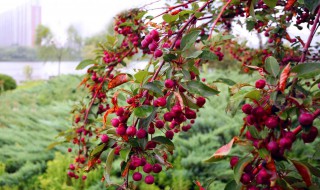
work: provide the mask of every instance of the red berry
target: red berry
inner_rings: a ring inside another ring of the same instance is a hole
[[[120,126],[116,128],[116,133],[121,136],[125,134],[126,134],[126,128],[122,125],[120,125]]]
[[[155,51],[158,46],[159,45],[155,42],[151,42],[153,43],[150,43],[148,47],[150,51]]]
[[[139,172],[135,172],[132,177],[134,181],[140,181],[142,178],[142,174]]]
[[[149,44],[146,40],[142,40],[141,43],[141,47],[144,48],[148,47],[148,43]]]
[[[152,30],[150,33],[151,37],[156,41],[160,40],[159,39],[159,34],[157,30]]]
[[[244,104],[242,107],[242,111],[246,114],[251,114],[252,108],[253,107],[249,104]]]
[[[103,143],[107,143],[109,139],[108,135],[104,134],[102,134],[100,138],[101,138],[101,142]]]
[[[143,170],[145,173],[149,173],[153,170],[153,166],[151,164],[147,163],[143,166]]]
[[[252,114],[256,117],[260,118],[264,118],[263,117],[265,114],[266,113],[264,109],[260,106],[256,108],[255,107],[252,111]]]
[[[318,134],[318,129],[316,127],[312,126],[309,131],[308,133],[303,133],[302,132],[301,137],[305,144],[306,143],[311,143],[317,138]]]
[[[206,99],[203,97],[198,97],[196,101],[197,106],[201,107],[206,103]]]
[[[153,39],[151,35],[146,35],[145,39],[144,39],[149,45],[153,40]]]
[[[68,148],[68,152],[72,152],[72,148]]]
[[[72,164],[70,164],[69,167],[70,170],[75,170],[75,166]]]
[[[284,137],[280,139],[279,144],[280,147],[286,149],[290,149],[292,145],[292,140],[286,137]]]
[[[119,116],[123,116],[123,115],[125,111],[123,107],[119,107],[117,111],[116,110],[116,115]]]
[[[157,99],[154,101],[154,106],[159,107],[159,106],[164,107],[165,106],[167,102],[166,103],[166,98],[165,97],[161,97]]]
[[[246,185],[250,183],[251,182],[251,178],[249,174],[244,173],[243,175],[242,173],[241,180],[240,181],[244,184]]]
[[[161,120],[157,120],[155,124],[156,127],[160,129],[164,127],[164,122]]]
[[[118,127],[120,123],[119,119],[115,118],[114,118],[110,120],[112,121],[111,122],[112,126],[117,127]]]
[[[279,148],[278,144],[274,141],[270,141],[267,146],[267,148],[271,153],[272,154],[276,154],[278,152]]]
[[[165,80],[165,84],[164,82],[166,88],[172,88],[174,85],[174,81],[170,79]]]
[[[235,156],[233,156],[230,160],[230,165],[232,169],[238,162],[239,160],[239,157]]]
[[[252,125],[255,123],[255,119],[253,115],[248,115],[246,118],[246,120],[247,124]]]
[[[265,87],[266,83],[266,81],[262,79],[260,79],[256,81],[255,86],[256,88],[263,89]]]
[[[145,178],[145,183],[148,184],[153,184],[154,182],[154,177],[151,175],[147,175]]]
[[[149,127],[148,130],[149,135],[150,134],[154,134],[155,132],[155,128],[153,127]]]
[[[141,128],[141,129],[138,130],[136,134],[137,138],[141,139],[146,137],[147,135],[147,134],[146,130],[145,130]]]
[[[165,121],[170,121],[168,122],[172,121],[174,116],[173,115],[171,112],[168,112],[163,115],[165,116],[163,116]]]
[[[167,138],[172,140],[174,135],[174,132],[170,130],[168,131],[166,131],[165,135]]]
[[[154,56],[156,58],[161,57],[163,54],[162,50],[158,49],[156,51],[155,49]]]
[[[300,124],[304,126],[311,126],[313,123],[313,119],[314,121],[313,115],[309,113],[302,113],[301,115],[300,113],[299,120],[298,118]]]
[[[196,119],[196,112],[187,107],[185,107],[185,117],[188,119]]]
[[[278,118],[276,117],[269,117],[265,122],[265,124],[268,128],[273,129],[277,127],[278,125]]]
[[[160,164],[156,163],[157,164],[154,164],[153,168],[153,172],[156,173],[160,173],[162,170],[162,166]]]
[[[136,128],[133,126],[131,126],[127,128],[126,133],[128,136],[134,136],[136,133]]]
[[[256,182],[259,184],[266,184],[270,183],[270,177],[271,177],[265,169],[261,169],[259,173],[257,174],[256,178]]]
[[[181,40],[179,38],[175,43],[175,48],[179,49],[180,48]]]

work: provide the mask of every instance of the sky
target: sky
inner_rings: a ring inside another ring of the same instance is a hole
[[[73,25],[77,28],[82,36],[89,36],[95,34],[104,30],[108,24],[116,14],[124,10],[135,7],[140,7],[148,3],[156,1],[157,0],[32,0],[35,1],[39,1],[42,9],[42,24],[50,27],[58,41],[64,41],[66,38],[66,31],[69,25]],[[248,45],[252,47],[258,47],[258,41],[255,33],[248,33],[245,28],[238,27],[233,28],[233,32],[249,40]],[[0,12],[11,9],[28,0],[0,0]],[[288,32],[297,36],[301,36],[305,42],[309,34],[309,30],[305,29],[301,31],[297,30],[295,27],[291,27]],[[320,37],[316,37],[313,42],[320,41]],[[267,40],[262,34],[265,42]]]

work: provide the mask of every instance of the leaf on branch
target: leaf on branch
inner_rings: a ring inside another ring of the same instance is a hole
[[[137,72],[134,76],[135,79],[137,83],[142,83],[144,80],[149,74],[149,72],[147,71],[142,70],[142,71]]]
[[[208,50],[203,50],[200,56],[201,59],[209,61],[214,61],[218,60],[218,56],[212,52]]]
[[[157,143],[165,145],[169,152],[172,152],[174,149],[174,145],[171,140],[163,136],[157,136],[151,139],[151,141],[153,141]]]
[[[192,31],[182,37],[181,41],[181,45],[180,46],[183,51],[184,51],[192,46],[195,42],[199,35],[200,31],[201,30],[192,30]]]
[[[187,89],[190,92],[201,95],[206,97],[219,94],[220,92],[217,90],[208,86],[205,84],[199,81],[193,81],[195,80],[191,81],[190,81],[183,84],[183,87]]]
[[[285,68],[283,70],[280,76],[279,86],[279,90],[283,93],[286,87],[286,83],[290,73],[290,64],[287,64]]]
[[[306,78],[311,78],[315,76],[320,75],[320,63],[303,63],[305,64],[300,64],[293,67],[291,70],[292,73],[297,73],[297,77]]]
[[[215,162],[220,160],[224,158],[225,158],[225,156],[229,154],[234,143],[234,142],[238,140],[238,137],[234,137],[229,143],[225,145],[220,148],[209,158],[203,161],[206,162]]]
[[[82,61],[77,65],[76,70],[81,70],[90,65],[95,63],[94,60],[88,59]]]
[[[302,163],[298,161],[292,160],[291,161],[294,165],[297,170],[308,187],[312,185],[312,180],[311,173],[308,167]]]
[[[105,174],[106,172],[105,178],[108,184],[111,184],[110,176],[111,174],[112,165],[114,158],[115,154],[114,153],[115,149],[111,149],[113,150],[110,150],[109,155],[108,153],[105,169]]]
[[[314,13],[316,9],[318,6],[319,4],[320,6],[320,1],[318,0],[304,0],[304,3],[307,8],[308,8],[310,12]]]
[[[279,0],[263,0],[263,1],[268,7],[273,8],[275,7],[278,1]]]
[[[155,93],[161,96],[163,96],[163,93],[161,89],[153,82],[149,82],[145,84],[144,84],[142,88],[142,89],[146,89]]]
[[[152,112],[154,108],[153,107],[153,106],[146,105],[142,105],[142,106],[134,108],[133,112],[135,115],[136,116],[139,118],[145,118],[149,116]]]
[[[274,77],[277,77],[280,71],[279,63],[277,61],[273,56],[270,56],[266,58],[265,63],[265,70]]]
[[[179,17],[179,15],[164,14],[162,17],[165,22],[170,23],[176,21]]]
[[[123,74],[119,74],[112,79],[108,84],[108,89],[111,89],[116,87],[129,81],[129,78],[127,74],[121,73]]]

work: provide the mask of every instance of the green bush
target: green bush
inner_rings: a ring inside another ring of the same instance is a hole
[[[12,90],[16,88],[17,86],[16,81],[10,76],[4,74],[0,74],[0,92],[3,91]]]

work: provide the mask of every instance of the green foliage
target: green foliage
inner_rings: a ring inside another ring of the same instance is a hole
[[[0,92],[4,91],[11,90],[15,89],[17,86],[16,81],[10,76],[4,74],[0,74]]]

